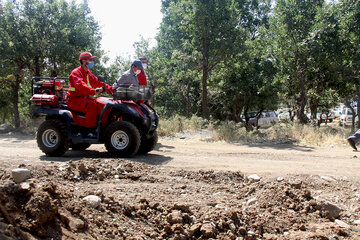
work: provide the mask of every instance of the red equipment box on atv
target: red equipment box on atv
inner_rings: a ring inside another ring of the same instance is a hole
[[[106,148],[111,155],[117,157],[130,157],[136,154],[145,154],[153,150],[157,143],[158,138],[156,130],[158,125],[158,116],[155,110],[146,102],[152,98],[152,88],[145,86],[121,86],[114,91],[113,97],[99,97],[96,99],[98,112],[97,123],[95,134],[90,134],[87,128],[83,127],[85,117],[84,113],[71,110],[66,104],[66,93],[68,89],[65,85],[68,78],[53,77],[55,78],[43,77],[32,77],[32,94],[31,101],[34,107],[33,118],[44,116],[45,120],[40,126],[37,133],[37,142],[40,149],[48,156],[62,156],[70,147],[74,150],[84,150],[92,144],[105,144]]]

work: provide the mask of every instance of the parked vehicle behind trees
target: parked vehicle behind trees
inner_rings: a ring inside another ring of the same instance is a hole
[[[350,108],[343,108],[343,110],[340,116],[340,123],[339,121],[340,126],[344,126],[344,127],[348,126],[352,126],[353,116],[352,112]],[[355,124],[357,124],[358,120],[358,118],[356,108],[354,108],[355,112]]]
[[[252,125],[253,127],[260,128],[266,128],[270,127],[275,124],[279,122],[279,120],[275,112],[273,111],[252,111],[247,113],[248,119],[248,124]],[[245,116],[241,116],[243,117],[241,118],[245,120]]]
[[[280,121],[284,121],[289,120],[293,121],[294,120],[296,116],[294,115],[296,114],[295,111],[288,110],[284,109],[283,109],[279,111],[277,115],[279,120]]]

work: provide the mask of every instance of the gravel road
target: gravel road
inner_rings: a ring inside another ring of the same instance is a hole
[[[194,138],[167,138],[160,138],[156,149],[147,155],[134,156],[130,161],[146,163],[152,165],[159,165],[170,168],[180,168],[190,170],[196,170],[200,169],[207,170],[217,170],[240,171],[246,174],[250,174],[255,173],[270,176],[297,174],[324,175],[335,176],[358,177],[360,169],[360,153],[352,151],[349,147],[337,148],[315,147],[286,144],[260,145],[243,145],[231,144],[223,142],[208,142]],[[68,151],[62,158],[54,158],[46,157],[38,148],[35,140],[33,136],[16,135],[0,135],[0,160],[5,165],[17,165],[21,163],[44,164],[50,161],[59,162],[73,161],[91,158],[98,159],[107,159],[111,158],[107,153],[103,144],[93,145],[85,152],[73,151]]]

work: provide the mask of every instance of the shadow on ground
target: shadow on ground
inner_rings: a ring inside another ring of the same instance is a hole
[[[13,143],[27,141],[35,140],[35,135],[27,135],[22,133],[12,132],[10,133],[1,133],[0,135],[0,139],[4,139],[5,140]]]
[[[68,150],[63,156],[59,157],[51,157],[44,155],[40,156],[40,160],[45,161],[61,162],[76,161],[87,159],[117,159],[113,157],[107,152],[103,152],[92,150],[78,151]],[[155,154],[151,153],[140,155],[136,155],[130,158],[117,158],[120,159],[124,159],[136,162],[140,162],[151,165],[162,165],[170,162],[173,158],[157,154]],[[161,148],[173,148],[172,146],[168,146],[158,143],[155,149],[157,150]]]
[[[316,148],[314,147],[302,145],[297,145],[289,143],[285,144],[275,144],[265,143],[263,144],[240,144],[246,146],[247,146],[250,148],[260,148],[267,149],[269,148],[279,150],[293,150],[305,152],[310,152],[314,150]]]

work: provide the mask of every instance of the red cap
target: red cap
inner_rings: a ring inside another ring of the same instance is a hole
[[[93,55],[89,52],[84,52],[82,53],[81,53],[79,57],[79,61],[81,60],[90,59],[97,58],[97,56],[91,56]]]

